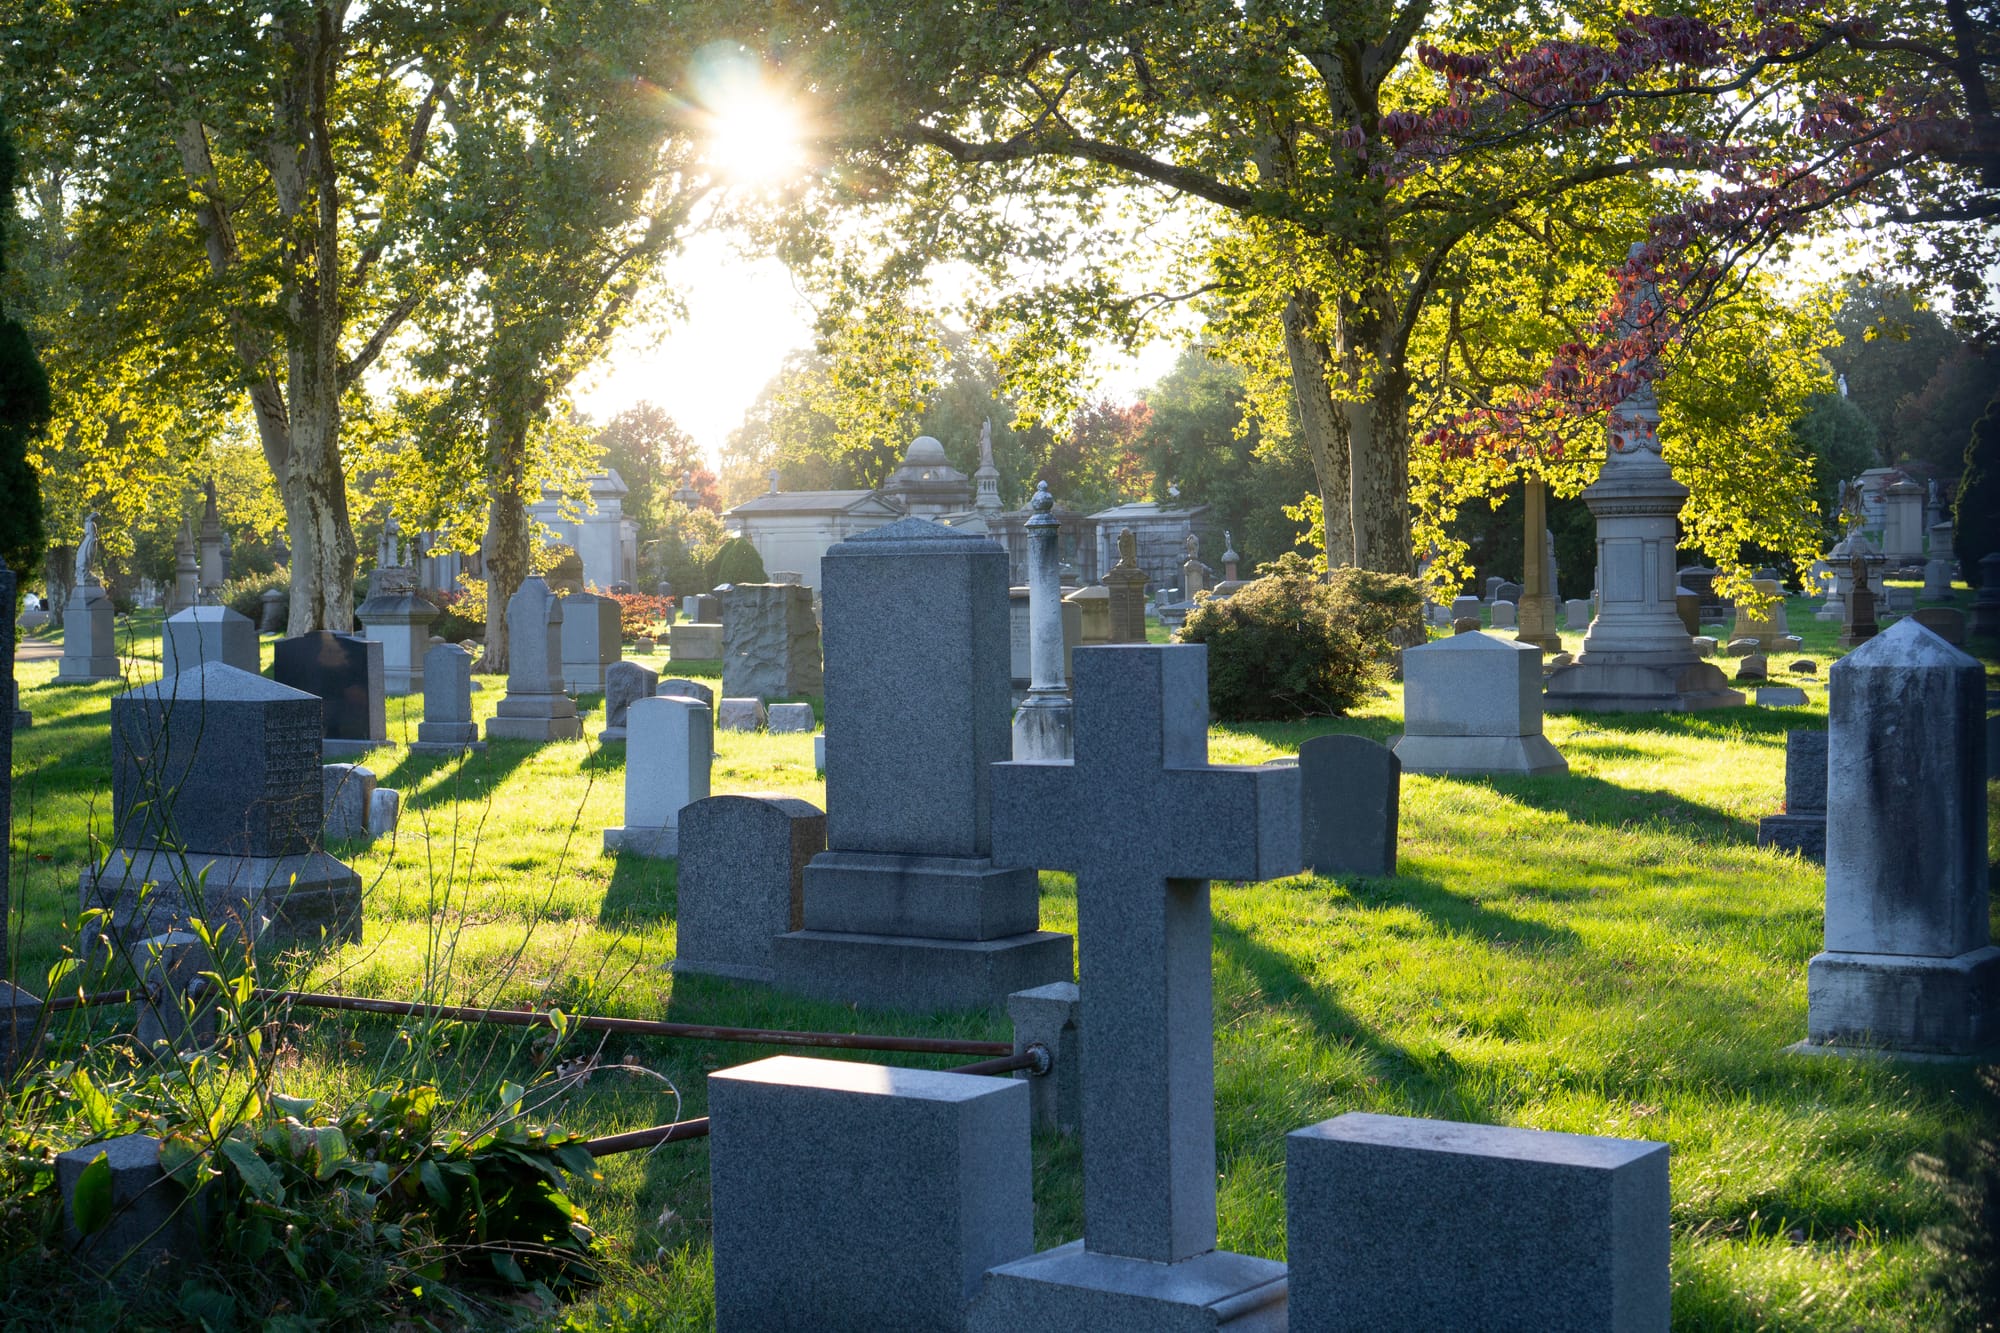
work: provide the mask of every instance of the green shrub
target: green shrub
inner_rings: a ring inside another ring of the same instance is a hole
[[[283,573],[243,574],[225,583],[220,591],[219,599],[221,604],[248,618],[255,625],[259,624],[262,614],[262,596],[267,590],[276,589],[282,596],[282,614],[289,615],[289,586],[287,577]]]
[[[1979,561],[1986,555],[2000,548],[2000,397],[1995,398],[1974,426],[1965,453],[1965,467],[1955,502],[1953,544],[1968,585],[1979,586]]]
[[[761,556],[747,539],[739,537],[726,540],[718,550],[711,569],[710,578],[711,588],[725,584],[766,582],[768,577]]]
[[[1272,720],[1342,713],[1362,700],[1375,673],[1378,656],[1387,646],[1380,635],[1365,639],[1361,629],[1364,606],[1370,624],[1387,617],[1381,601],[1367,601],[1314,578],[1306,561],[1292,552],[1261,568],[1261,576],[1225,598],[1206,597],[1198,601],[1181,631],[1181,641],[1207,644],[1211,713],[1222,721]]]
[[[1383,648],[1420,644],[1424,641],[1421,608],[1423,603],[1422,584],[1413,578],[1345,566],[1334,570],[1327,581],[1337,601],[1352,608],[1357,631],[1364,643]],[[1274,566],[1260,566],[1260,574]]]

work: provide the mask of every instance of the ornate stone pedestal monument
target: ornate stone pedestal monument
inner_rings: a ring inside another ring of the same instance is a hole
[[[1723,671],[1700,657],[1676,607],[1676,519],[1690,492],[1675,479],[1660,453],[1658,399],[1649,381],[1611,411],[1607,455],[1600,477],[1582,493],[1597,522],[1600,601],[1576,662],[1552,672],[1546,683],[1545,709],[1556,712],[1687,711],[1742,704],[1745,696],[1729,688]]]
[[[507,611],[510,669],[506,694],[487,723],[487,739],[517,739],[541,742],[579,739],[583,729],[573,700],[564,692],[562,662],[563,605],[540,576],[529,576],[509,600]]]

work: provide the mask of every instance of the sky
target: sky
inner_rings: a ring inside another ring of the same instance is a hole
[[[665,409],[693,438],[715,467],[723,443],[790,352],[813,345],[813,311],[781,260],[747,252],[740,234],[721,230],[698,232],[662,272],[665,284],[681,293],[684,315],[660,314],[627,327],[574,394],[579,409],[601,423],[642,400]],[[1101,348],[1099,393],[1127,401],[1168,373],[1178,354],[1178,343],[1163,340],[1142,348],[1135,358]]]

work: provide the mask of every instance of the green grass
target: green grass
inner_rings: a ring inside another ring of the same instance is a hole
[[[1786,1057],[1780,1049],[1804,1036],[1806,960],[1820,947],[1823,877],[1818,866],[1754,847],[1755,820],[1780,805],[1786,728],[1823,725],[1832,633],[1796,598],[1789,613],[1805,652],[1818,666],[1806,707],[1667,716],[1550,717],[1546,731],[1572,767],[1566,778],[1403,779],[1399,875],[1341,882],[1312,876],[1216,889],[1214,971],[1221,1244],[1283,1258],[1283,1137],[1288,1130],[1354,1109],[1656,1139],[1672,1144],[1675,1322],[1682,1329],[1953,1328],[1964,1319],[1923,1285],[1944,1261],[1922,1242],[1946,1206],[1910,1161],[1973,1126],[1972,1072],[1958,1067]],[[1005,1021],[982,1015],[895,1016],[662,971],[674,951],[674,864],[602,855],[600,829],[622,822],[620,758],[588,741],[540,746],[501,742],[462,760],[383,752],[371,764],[406,800],[400,835],[349,856],[368,886],[366,941],[309,967],[300,981],[374,995],[498,1005],[558,1003],[568,1011],[763,1026],[1006,1037]],[[36,725],[16,738],[16,971],[31,989],[74,931],[77,874],[109,827],[107,706],[117,687],[52,687],[49,662],[17,668]],[[699,1141],[606,1159],[602,1181],[580,1191],[617,1259],[602,1299],[569,1314],[585,1327],[702,1328],[711,1321],[706,1143]],[[672,1083],[607,1072],[549,1108],[567,1127],[598,1135],[702,1113],[705,1073],[773,1053],[744,1045],[617,1038],[602,1045],[607,1063],[630,1056]],[[392,1021],[301,1010],[291,1016],[296,1092],[354,1090],[403,1038]],[[825,805],[809,737],[718,733],[715,791],[776,791]],[[533,1059],[532,1038],[507,1030],[444,1027],[411,1032],[448,1092],[476,1093]],[[1330,730],[1388,739],[1400,731],[1400,687],[1389,687],[1350,719],[1214,729],[1213,759],[1257,762]],[[1081,1234],[1078,1146],[1053,1140],[1037,1143],[1037,1242],[1048,1246]],[[1044,877],[1044,925],[1074,929],[1073,883]],[[391,735],[413,736],[421,698],[391,700]],[[490,715],[505,682],[482,677],[474,714]],[[105,1009],[87,1020],[100,1034],[129,1019]],[[662,674],[717,675],[654,659]]]

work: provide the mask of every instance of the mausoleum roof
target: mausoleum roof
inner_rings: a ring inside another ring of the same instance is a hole
[[[833,514],[873,510],[882,514],[901,513],[899,509],[885,502],[877,492],[870,490],[824,490],[813,491],[762,493],[725,511],[724,517],[740,515]]]

